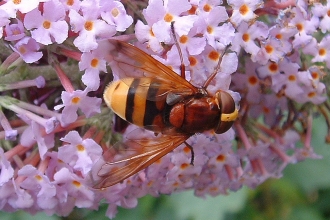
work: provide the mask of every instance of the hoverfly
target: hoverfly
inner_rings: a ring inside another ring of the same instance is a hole
[[[112,110],[116,114],[126,121],[153,132],[156,134],[154,138],[137,138],[119,143],[125,147],[135,149],[133,154],[123,159],[118,160],[114,162],[106,161],[103,167],[123,163],[121,167],[103,172],[98,171],[98,180],[93,184],[93,188],[102,189],[113,185],[120,182],[152,164],[164,156],[183,143],[185,143],[191,150],[192,157],[191,162],[192,165],[194,156],[192,147],[186,141],[188,138],[197,133],[201,133],[208,130],[212,130],[218,134],[226,132],[232,125],[239,114],[234,101],[230,94],[221,90],[217,91],[214,95],[210,95],[206,89],[209,84],[217,73],[220,65],[220,59],[217,67],[204,84],[203,88],[197,88],[185,79],[184,72],[185,72],[183,64],[181,66],[181,76],[176,73],[170,68],[155,59],[150,55],[135,47],[125,42],[111,39],[109,41],[111,45],[110,53],[108,59],[112,70],[118,74],[120,79],[109,84],[104,93],[104,99],[106,103]],[[175,37],[174,38],[180,54],[182,54]]]

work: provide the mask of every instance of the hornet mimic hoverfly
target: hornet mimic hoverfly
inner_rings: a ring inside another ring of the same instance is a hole
[[[185,79],[185,72],[180,48],[174,35],[175,42],[181,57],[181,76],[168,67],[136,47],[120,40],[109,40],[111,47],[108,59],[113,72],[119,75],[120,79],[109,84],[104,92],[104,100],[114,113],[131,123],[155,133],[153,138],[140,138],[136,137],[117,143],[132,153],[114,162],[106,160],[97,174],[97,180],[93,184],[93,188],[100,189],[114,185],[135,174],[158,160],[183,143],[191,149],[191,164],[193,164],[194,152],[192,147],[185,141],[194,134],[210,130],[218,134],[226,132],[232,125],[238,115],[238,110],[233,99],[229,93],[219,90],[212,96],[206,89],[219,70],[222,57],[220,57],[216,68],[201,88],[197,88]],[[121,163],[120,167],[113,167]]]

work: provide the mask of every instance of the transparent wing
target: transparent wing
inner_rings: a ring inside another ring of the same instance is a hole
[[[158,61],[148,54],[134,46],[122,41],[114,40],[109,40],[110,45],[108,53],[106,58],[115,74],[119,75],[119,78],[140,78],[144,77],[156,79],[157,81],[161,82],[162,87],[162,91],[171,91],[172,93],[176,93],[191,94],[196,93],[198,89],[176,73],[168,67]],[[152,85],[156,87],[158,85]]]
[[[169,94],[171,98],[173,95],[177,97],[182,97],[191,95],[195,93],[197,91],[194,91],[189,88],[177,85],[176,84],[169,81],[158,81],[158,78],[157,80],[153,80],[152,83],[140,83],[137,87],[136,91],[136,95],[144,96],[146,93],[146,99],[152,101],[158,101],[166,99],[169,100]],[[167,102],[167,104],[173,104],[176,102],[170,102],[172,103]],[[146,92],[148,91],[155,91],[153,92]]]
[[[129,140],[122,142],[117,143],[113,148],[120,148],[119,152],[120,151],[127,153],[129,155],[120,159],[115,159],[114,156],[115,151],[111,148],[104,154],[102,163],[100,169],[95,170],[93,176],[92,187],[96,189],[102,189],[113,185],[118,183],[142,170],[161,158],[170,152],[184,142],[191,135],[181,135],[175,136],[161,135],[156,137],[152,138]]]

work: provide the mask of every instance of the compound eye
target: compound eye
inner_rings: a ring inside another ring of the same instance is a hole
[[[238,111],[236,108],[235,102],[231,95],[228,93],[224,91],[220,91],[216,93],[216,97],[218,100],[221,113],[219,122],[217,128],[215,129],[215,133],[219,134],[225,132],[230,129],[234,122],[238,116]]]

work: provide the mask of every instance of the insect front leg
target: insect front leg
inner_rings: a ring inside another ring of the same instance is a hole
[[[181,77],[185,79],[185,66],[183,61],[183,57],[181,49],[175,34],[174,25],[174,21],[172,21],[171,24],[171,29],[173,36],[176,47],[177,47],[180,58],[180,63],[181,61],[180,68]]]

